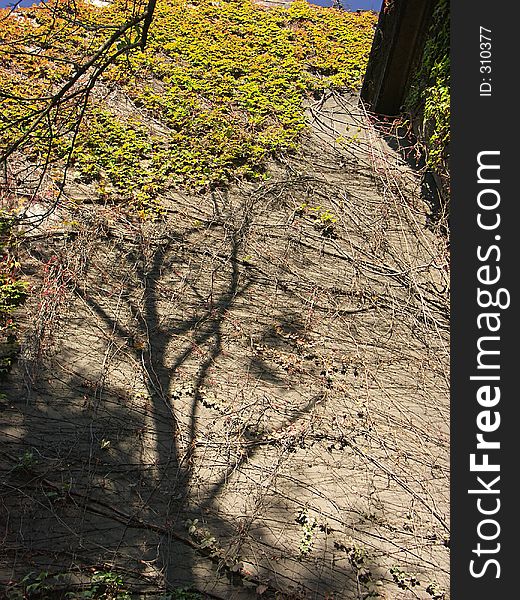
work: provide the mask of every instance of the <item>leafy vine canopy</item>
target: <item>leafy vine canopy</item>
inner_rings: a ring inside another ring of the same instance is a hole
[[[356,13],[311,6],[304,0],[297,0],[288,7],[265,9],[248,0],[158,0],[145,51],[136,48],[123,53],[105,70],[84,103],[71,93],[69,99],[39,119],[53,96],[134,13],[145,8],[122,0],[100,7],[78,0],[49,0],[44,4],[0,13],[2,28],[0,50],[0,153],[22,137],[24,156],[35,163],[45,161],[59,171],[67,160],[76,177],[94,185],[102,198],[128,202],[144,219],[160,210],[161,196],[170,185],[201,189],[227,184],[239,178],[262,179],[267,157],[294,151],[305,125],[304,100],[328,88],[359,89],[372,42],[376,18],[372,12]],[[140,36],[139,22],[114,44],[114,51]]]

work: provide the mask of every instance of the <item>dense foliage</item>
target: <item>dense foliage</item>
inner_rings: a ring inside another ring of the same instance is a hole
[[[370,48],[375,16],[371,13],[358,14],[309,6],[305,1],[297,0],[288,8],[264,9],[247,0],[158,0],[146,51],[130,51],[104,73],[102,84],[106,90],[116,90],[132,100],[132,108],[121,108],[117,102],[93,93],[86,108],[72,101],[39,123],[31,133],[25,152],[34,160],[62,161],[69,156],[77,178],[96,183],[100,197],[129,201],[145,216],[156,210],[167,184],[205,188],[230,182],[237,177],[260,178],[267,156],[293,150],[304,127],[303,102],[307,94],[315,94],[329,87],[359,88]],[[105,41],[116,26],[129,18],[127,2],[118,0],[104,9],[75,2],[79,13],[72,15],[69,0],[51,0],[46,4],[18,11],[20,16],[3,17],[3,44],[0,49],[2,148],[17,138],[44,103],[50,89],[57,88],[93,50]],[[80,134],[75,137],[72,125],[83,110]]]

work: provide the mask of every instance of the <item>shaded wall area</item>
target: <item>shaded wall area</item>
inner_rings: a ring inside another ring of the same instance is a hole
[[[407,125],[402,129],[414,139],[404,145],[409,148],[413,147],[421,156],[416,160],[419,166],[426,166],[437,187],[440,203],[446,208],[450,190],[449,163],[450,69],[450,19],[449,2],[445,0],[385,0],[382,6],[361,94],[362,101],[376,114],[391,117],[404,117]]]

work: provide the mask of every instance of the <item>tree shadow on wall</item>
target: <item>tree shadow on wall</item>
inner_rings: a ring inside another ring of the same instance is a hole
[[[235,520],[223,517],[220,496],[234,478],[240,483],[247,466],[260,454],[275,448],[282,455],[286,450],[273,440],[279,429],[270,425],[260,433],[248,431],[238,411],[226,410],[217,417],[233,431],[234,439],[227,442],[227,462],[211,465],[211,446],[226,440],[219,439],[200,446],[200,430],[208,420],[207,395],[213,384],[214,365],[226,359],[227,316],[241,303],[241,311],[253,298],[256,274],[240,257],[251,228],[253,208],[246,198],[230,220],[209,224],[198,244],[193,241],[200,229],[166,230],[152,241],[145,234],[136,240],[110,235],[100,238],[85,273],[84,285],[75,285],[71,309],[62,321],[56,351],[29,387],[22,386],[22,378],[8,382],[9,407],[4,411],[2,496],[6,562],[2,567],[2,581],[18,581],[29,572],[67,573],[63,589],[79,589],[94,571],[121,573],[131,592],[144,595],[148,589],[171,591],[180,586],[192,586],[212,597],[231,598],[268,597],[287,598],[323,597],[336,582],[344,598],[360,598],[359,570],[347,559],[345,567],[335,566],[324,580],[316,572],[312,559],[296,551],[288,560],[294,569],[278,568],[272,558],[281,552],[262,528],[245,531],[240,507]],[[253,375],[276,386],[284,386],[284,374],[255,357],[251,361]],[[73,244],[48,248],[39,255],[43,263],[54,252],[68,266],[82,250],[80,237]],[[312,410],[318,398],[313,394],[286,423],[292,426]],[[247,556],[247,539],[253,536],[255,548],[263,548],[264,556]],[[280,324],[296,323],[289,305]],[[263,342],[273,337],[272,325],[266,320]],[[289,522],[295,520],[286,505],[278,509]],[[215,428],[215,436],[224,435],[227,429]],[[376,565],[363,565],[375,575]]]

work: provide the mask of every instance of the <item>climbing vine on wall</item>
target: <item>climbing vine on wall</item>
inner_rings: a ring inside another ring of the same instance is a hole
[[[450,26],[449,4],[447,0],[439,0],[435,7],[421,62],[418,68],[407,96],[406,105],[407,110],[413,114],[418,116],[420,121],[420,135],[424,144],[429,167],[440,176],[445,186],[449,188],[449,172],[448,167],[450,132]]]
[[[25,301],[28,294],[28,284],[18,277],[18,265],[11,252],[13,244],[12,234],[13,218],[9,213],[0,208],[0,380],[8,373],[18,350],[16,322],[13,317],[13,311]]]
[[[121,57],[104,75],[100,83],[107,90],[132,101],[131,107],[122,109],[116,101],[94,92],[84,113],[78,137],[66,127],[77,115],[78,107],[70,103],[53,125],[51,136],[46,121],[32,132],[27,155],[36,161],[48,152],[58,165],[70,155],[75,177],[96,186],[101,199],[125,201],[145,217],[160,210],[160,199],[169,185],[201,189],[226,184],[240,177],[255,179],[263,177],[267,157],[293,151],[305,126],[303,103],[307,95],[318,94],[328,87],[357,89],[360,85],[370,49],[375,16],[369,12],[359,14],[311,6],[303,0],[297,0],[288,8],[263,9],[249,0],[158,0],[145,52],[135,50]],[[18,10],[18,17],[3,17],[8,26],[3,36],[7,43],[0,47],[1,92],[10,89],[25,100],[18,103],[11,92],[1,99],[3,120],[19,123],[8,131],[2,145],[24,128],[24,113],[38,108],[43,91],[70,76],[71,64],[58,60],[58,54],[73,61],[103,40],[103,31],[78,27],[79,19],[67,17],[68,0],[50,0],[49,4]],[[78,2],[83,20],[110,28],[128,18],[128,6],[126,0],[117,0],[103,9]],[[9,34],[18,49],[31,47],[31,52],[18,62],[10,52]],[[51,26],[58,21],[60,27],[58,34]]]
[[[161,215],[162,199],[170,186],[200,189],[227,184],[239,178],[262,179],[268,157],[293,151],[305,126],[303,100],[330,87],[355,89],[360,86],[371,43],[375,18],[372,13],[357,14],[311,6],[304,0],[297,0],[288,8],[263,9],[249,0],[158,0],[145,52],[136,49],[124,54],[101,76],[84,103],[71,87],[69,98],[47,111],[49,101],[134,13],[142,10],[146,3],[117,0],[102,8],[81,0],[51,0],[26,8],[0,10],[0,156],[22,138],[24,142],[2,167],[22,173],[12,178],[22,183],[29,172],[45,171],[58,190],[63,188],[64,165],[68,163],[68,178],[76,183],[90,185],[98,200],[122,203],[143,220]],[[0,271],[0,370],[8,368],[15,353],[15,325],[11,313],[26,297],[26,286],[17,279],[15,263],[7,255],[7,239],[15,213],[0,213],[0,251],[3,255]],[[130,29],[118,43],[129,44],[140,32]],[[39,182],[33,199],[42,194]]]

